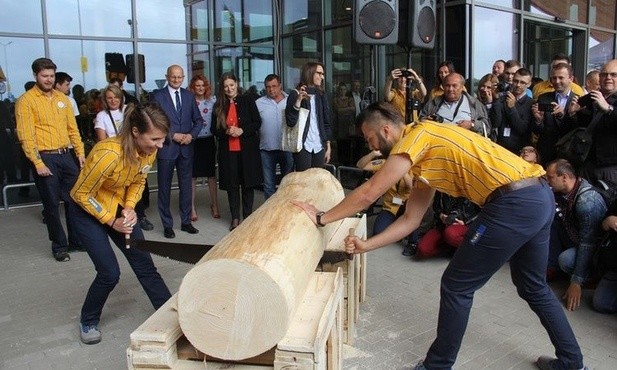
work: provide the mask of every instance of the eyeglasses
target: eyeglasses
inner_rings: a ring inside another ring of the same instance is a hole
[[[600,72],[599,75],[600,78],[606,78],[610,76],[613,79],[617,79],[617,72]]]
[[[175,76],[171,75],[173,76],[167,76],[168,78],[172,80],[177,80],[182,79],[185,77],[183,76]]]
[[[525,154],[523,153],[531,152],[535,153],[536,151],[536,149],[534,148],[523,148],[522,150],[521,148],[520,154]]]
[[[325,73],[320,71],[316,71],[315,73],[318,74],[323,77],[325,76]]]

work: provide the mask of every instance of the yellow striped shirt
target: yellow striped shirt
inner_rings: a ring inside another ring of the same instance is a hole
[[[437,190],[455,197],[464,197],[481,206],[492,191],[503,185],[526,178],[543,176],[545,172],[540,166],[529,163],[506,149],[471,131],[454,125],[437,123],[430,121],[424,121],[405,127],[402,138],[392,149],[391,154],[405,154],[410,158],[412,165],[410,173],[416,178],[416,187],[423,183]]]
[[[72,145],[78,157],[86,156],[73,111],[71,103],[66,95],[54,89],[50,98],[36,85],[17,99],[15,110],[17,134],[26,157],[39,169],[45,166],[39,155],[39,151],[66,148]]]
[[[71,192],[73,200],[102,223],[106,223],[115,217],[118,205],[128,208],[134,208],[141,197],[145,184],[146,177],[156,157],[156,153],[146,156],[139,156],[136,152],[134,155],[138,158],[138,162],[133,164],[123,160],[123,151],[120,141],[118,136],[106,139],[96,144],[89,155]]]

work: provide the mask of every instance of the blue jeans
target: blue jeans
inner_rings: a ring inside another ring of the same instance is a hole
[[[428,351],[424,364],[427,369],[451,369],[455,361],[466,329],[475,291],[481,288],[506,262],[510,261],[511,277],[520,297],[526,300],[530,307],[538,316],[556,349],[557,369],[578,369],[583,367],[583,358],[578,344],[559,301],[547,284],[545,277],[545,271],[547,262],[550,227],[554,213],[554,196],[548,185],[544,182],[540,185],[531,186],[504,194],[484,206],[475,221],[471,224],[462,244],[457,250],[442,277],[440,306],[437,333],[437,337]]]
[[[118,261],[109,241],[110,237],[126,258],[155,309],[163,305],[171,296],[170,292],[156,268],[149,253],[135,248],[126,249],[124,235],[101,223],[71,200],[71,208],[76,221],[76,230],[84,243],[85,248],[95,267],[97,273],[89,289],[82,307],[80,322],[85,325],[98,325],[103,307],[109,295],[119,281],[120,273]],[[131,235],[131,239],[140,240],[144,239],[142,230],[136,225]]]
[[[52,242],[52,253],[67,251],[69,244],[77,246],[83,244],[75,231],[75,222],[67,205],[69,201],[70,197],[69,193],[76,181],[79,173],[79,169],[72,155],[68,152],[63,154],[50,154],[42,153],[40,156],[44,163],[54,175],[50,176],[40,176],[34,171],[36,180],[35,181],[43,206],[43,213],[50,241]],[[60,201],[65,201],[65,215],[67,226],[67,233],[65,233],[60,218],[59,205]]]
[[[595,290],[593,297],[593,308],[599,312],[610,314],[617,313],[617,272],[607,272],[601,279]]]
[[[558,260],[559,266],[561,270],[569,275],[573,273],[576,261],[577,248],[573,247],[567,249],[560,254]]]
[[[260,150],[264,182],[263,183],[264,196],[266,200],[273,195],[276,190],[277,181],[276,176],[276,165],[280,165],[281,176],[283,177],[293,170],[293,158],[291,153],[280,150]]]

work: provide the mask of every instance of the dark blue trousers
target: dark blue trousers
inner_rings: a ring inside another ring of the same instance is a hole
[[[158,209],[161,220],[164,227],[173,227],[173,218],[170,209],[170,202],[172,182],[174,168],[176,169],[179,189],[179,206],[180,210],[181,224],[191,224],[192,198],[192,182],[193,158],[185,158],[180,155],[175,159],[157,159],[158,200]]]
[[[109,295],[119,281],[120,273],[119,265],[109,240],[110,238],[126,258],[155,309],[163,305],[171,296],[170,292],[156,268],[149,253],[133,248],[125,249],[125,235],[115,231],[110,227],[101,223],[72,201],[71,205],[76,221],[77,231],[95,267],[97,274],[89,289],[81,311],[81,323],[87,325],[98,325],[103,307]],[[133,229],[131,239],[140,240],[144,239],[142,231],[137,224]]]
[[[52,252],[67,251],[69,242],[60,219],[59,205],[62,200],[65,205],[65,215],[70,242],[76,246],[82,244],[74,231],[75,223],[72,217],[68,204],[70,196],[70,191],[75,183],[79,174],[79,170],[71,154],[68,152],[63,154],[40,154],[41,158],[52,174],[51,176],[39,176],[34,169],[36,180],[35,182],[43,205],[43,212],[48,233],[49,238],[52,243]]]
[[[526,301],[539,318],[555,347],[559,369],[578,369],[583,367],[583,358],[577,341],[564,313],[562,305],[547,284],[545,277],[551,224],[555,210],[553,193],[545,182],[542,184],[507,193],[485,205],[476,220],[471,225],[463,243],[458,249],[443,275],[441,282],[441,296],[437,336],[427,354],[424,364],[428,369],[451,369],[456,359],[466,329],[475,291],[481,288],[506,262],[510,261],[511,277],[519,295]]]

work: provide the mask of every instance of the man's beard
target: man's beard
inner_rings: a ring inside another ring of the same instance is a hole
[[[393,145],[389,143],[388,142],[384,136],[379,135],[378,138],[379,149],[382,155],[386,158],[388,157],[393,147]]]

